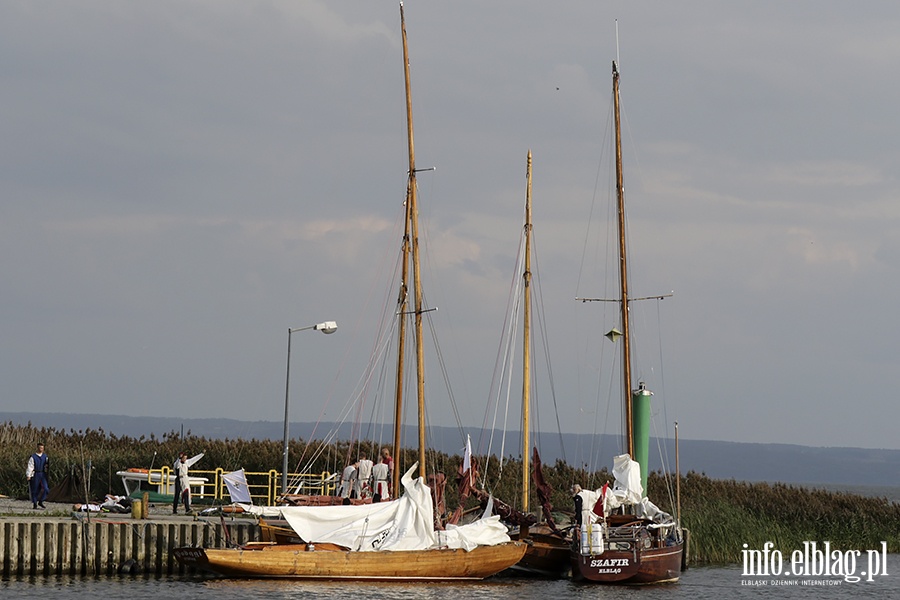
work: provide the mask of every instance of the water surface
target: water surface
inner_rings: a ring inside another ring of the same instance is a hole
[[[900,564],[900,555],[889,555],[888,575],[871,582],[848,583],[841,581],[836,585],[799,585],[799,579],[751,578],[742,576],[740,566],[691,568],[683,574],[680,583],[657,586],[635,587],[610,587],[574,583],[568,580],[556,581],[496,578],[477,583],[413,584],[313,582],[298,582],[286,580],[241,580],[195,577],[144,578],[137,577],[83,578],[69,576],[19,579],[0,581],[0,595],[5,600],[67,600],[76,594],[80,597],[127,598],[131,600],[158,600],[168,598],[183,598],[207,600],[245,600],[249,598],[268,600],[307,600],[311,598],[378,598],[387,600],[413,598],[444,600],[484,599],[511,600],[538,598],[543,600],[568,599],[656,600],[687,599],[692,600],[810,598],[855,599],[900,598],[900,578],[895,571]],[[747,581],[756,583],[766,581],[766,585],[749,585]]]

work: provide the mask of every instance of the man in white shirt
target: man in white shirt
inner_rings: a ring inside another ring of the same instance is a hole
[[[339,496],[344,498],[344,504],[350,504],[349,500],[353,491],[357,477],[357,468],[358,462],[354,462],[346,466],[342,473],[341,484],[339,491]]]
[[[371,496],[371,478],[373,466],[373,462],[367,458],[367,453],[360,453],[360,458],[357,464],[357,477],[355,483],[355,492],[357,498],[367,498]]]
[[[377,502],[390,499],[389,485],[390,471],[388,464],[385,462],[383,457],[379,457],[378,463],[373,466],[372,475],[374,481],[373,488],[373,502]]]
[[[188,458],[186,452],[181,452],[178,459],[173,466],[173,473],[175,477],[175,495],[173,503],[173,514],[177,514],[177,508],[180,500],[184,502],[185,514],[192,514],[191,507],[191,502],[189,468],[203,457],[203,452],[193,457]]]

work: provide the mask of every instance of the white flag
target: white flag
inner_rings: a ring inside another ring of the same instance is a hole
[[[467,433],[467,439],[464,456],[463,463],[463,473],[467,472],[471,467],[471,446],[470,437]]]
[[[239,503],[252,504],[252,500],[243,468],[241,470],[223,474],[223,480],[233,503]]]

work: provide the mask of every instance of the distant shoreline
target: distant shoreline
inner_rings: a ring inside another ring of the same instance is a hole
[[[809,489],[820,489],[831,492],[840,493],[849,493],[867,497],[878,498],[885,498],[894,503],[900,504],[900,486],[863,485],[855,486],[840,484],[804,483],[796,483],[797,486]]]

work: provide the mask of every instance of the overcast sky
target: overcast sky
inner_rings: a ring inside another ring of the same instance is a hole
[[[900,449],[900,352],[897,302],[900,297],[900,118],[900,7],[888,3],[802,2],[487,2],[406,2],[418,168],[437,167],[419,174],[426,293],[464,425],[481,425],[492,378],[522,223],[526,152],[532,150],[535,237],[560,423],[565,432],[587,433],[607,416],[594,402],[609,373],[598,366],[599,335],[616,324],[608,308],[575,302],[575,296],[602,296],[606,268],[587,248],[606,245],[604,224],[587,226],[589,216],[605,218],[611,75],[618,19],[633,295],[675,292],[674,298],[641,306],[652,346],[635,368],[653,387],[663,429],[678,419],[683,438]],[[360,377],[389,288],[406,185],[407,148],[398,2],[393,0],[82,2],[0,3],[0,404],[6,410],[282,420],[287,329],[335,319],[341,328],[332,336],[306,331],[292,336],[292,419],[334,419]],[[443,398],[432,411],[435,424],[454,424]],[[427,386],[436,389],[443,377],[431,361]]]

